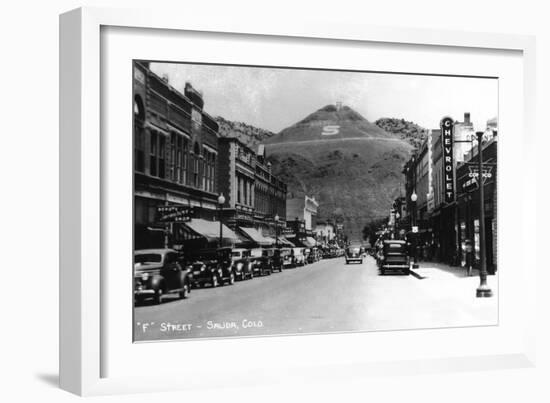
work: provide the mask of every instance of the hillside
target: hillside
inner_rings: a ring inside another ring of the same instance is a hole
[[[385,138],[391,137],[388,133],[374,124],[368,121],[362,116],[348,106],[344,106],[339,109],[334,105],[328,105],[311,114],[297,123],[266,139],[266,144],[281,143],[293,141],[299,141],[316,140],[320,138],[327,138],[334,139],[364,137],[376,138],[380,137]]]
[[[313,196],[320,202],[318,218],[322,220],[338,217],[343,220],[347,234],[350,239],[360,239],[361,230],[368,221],[387,215],[392,202],[399,195],[403,186],[403,176],[401,171],[413,148],[401,135],[388,132],[368,121],[352,109],[345,106],[339,109],[332,105],[328,105],[313,113],[297,123],[266,140],[268,157],[273,165],[273,172],[288,184],[289,197],[308,195]]]
[[[400,136],[400,138],[405,140],[415,148],[420,148],[420,146],[427,136],[427,130],[424,128],[414,123],[404,119],[390,118],[381,118],[375,121],[376,125],[387,132]]]
[[[236,122],[227,120],[222,117],[216,117],[215,119],[219,126],[219,132],[222,137],[233,137],[237,138],[245,144],[253,148],[258,144],[275,135],[273,132],[255,127],[242,122]]]

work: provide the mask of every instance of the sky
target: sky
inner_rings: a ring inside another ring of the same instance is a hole
[[[498,79],[392,74],[380,73],[328,71],[254,67],[201,65],[174,63],[151,63],[151,69],[160,76],[167,76],[170,84],[182,92],[186,82],[190,82],[194,88],[202,92],[205,103],[204,110],[212,116],[221,116],[228,120],[243,122],[264,129],[277,132],[293,124],[326,105],[341,102],[355,110],[372,122],[382,117],[404,118],[428,129],[437,129],[442,116],[449,116],[462,122],[465,111],[470,113],[475,130],[485,130],[487,120],[497,116],[498,108]]]

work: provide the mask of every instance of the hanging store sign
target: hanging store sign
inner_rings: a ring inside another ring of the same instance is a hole
[[[183,206],[157,206],[157,221],[161,223],[180,222],[186,222],[190,221],[193,215],[194,211],[193,207]]]
[[[454,129],[453,120],[449,117],[444,117],[440,123],[442,140],[443,150],[443,170],[445,201],[447,203],[451,203],[455,201],[454,171],[453,152],[453,141]]]
[[[482,183],[485,184],[485,183],[488,179],[492,178],[492,166],[486,166],[482,167]],[[471,178],[475,178],[477,180],[479,176],[479,171],[478,167],[470,166],[469,167],[469,172],[468,176]]]

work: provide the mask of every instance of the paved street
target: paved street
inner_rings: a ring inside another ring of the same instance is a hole
[[[135,341],[205,337],[263,335],[371,330],[384,330],[485,325],[497,324],[498,312],[497,276],[489,276],[489,284],[495,292],[494,298],[481,299],[475,298],[475,290],[479,282],[478,277],[466,277],[463,271],[440,265],[426,263],[416,270],[416,275],[390,275],[380,276],[374,260],[368,256],[363,264],[345,264],[344,258],[340,257],[262,277],[217,288],[194,289],[187,300],[171,299],[167,297],[161,306],[148,305],[138,306],[135,310]]]

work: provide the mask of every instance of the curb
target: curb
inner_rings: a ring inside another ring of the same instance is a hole
[[[423,276],[411,268],[410,270],[409,268],[409,273],[416,278],[421,280],[424,279],[429,278],[424,276]]]

